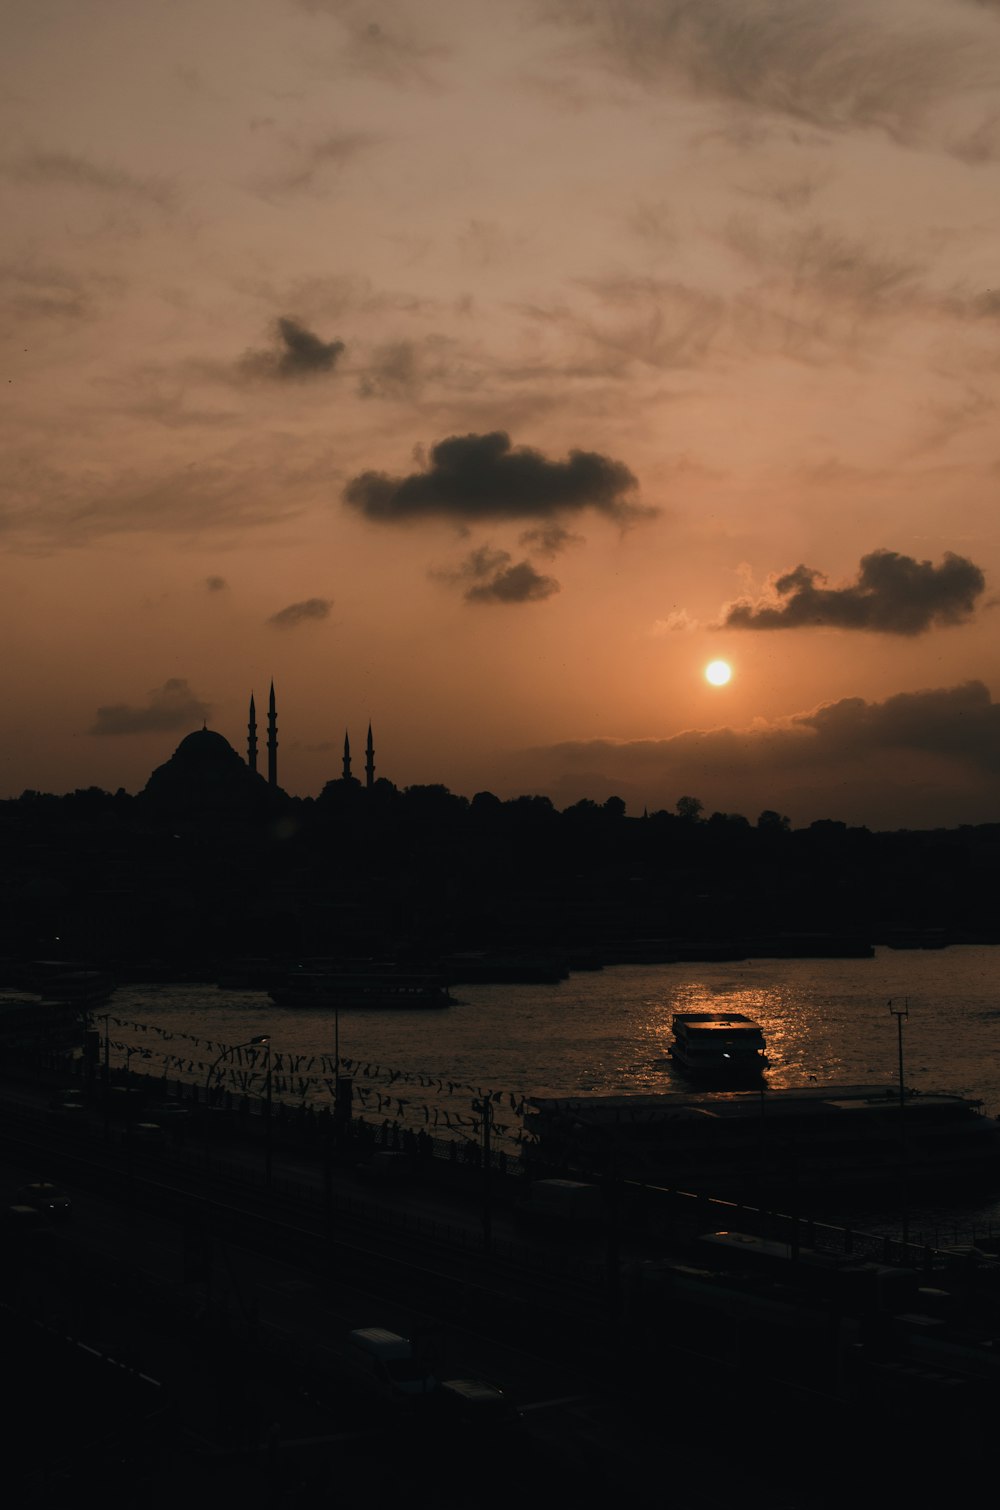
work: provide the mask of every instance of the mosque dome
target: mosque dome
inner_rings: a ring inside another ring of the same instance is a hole
[[[229,814],[252,811],[270,805],[273,794],[263,777],[252,771],[224,736],[205,727],[189,734],[181,741],[168,761],[153,771],[142,794],[157,805],[178,813],[188,812]]]
[[[199,730],[192,732],[181,741],[171,758],[172,762],[178,762],[186,766],[197,764],[218,764],[227,763],[231,766],[233,759],[243,766],[243,761],[225,737],[206,726]]]

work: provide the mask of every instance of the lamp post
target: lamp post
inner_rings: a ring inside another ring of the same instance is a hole
[[[264,1047],[266,1056],[265,1105],[265,1183],[270,1186],[272,1178],[272,1069],[270,1044],[269,1039],[265,1037]]]
[[[225,1048],[217,1057],[209,1067],[206,1075],[204,1088],[207,1094],[210,1087],[212,1077],[219,1064],[233,1054],[243,1049],[253,1047],[265,1047],[267,1051],[267,1064],[269,1069],[270,1063],[269,1034],[260,1034],[243,1043]]]
[[[484,1245],[489,1248],[492,1235],[492,1225],[491,1140],[490,1136],[493,1116],[492,1101],[488,1094],[482,1093],[480,1099],[472,1101],[472,1111],[482,1113],[482,1145],[481,1149],[482,1167],[482,1222]]]
[[[109,1052],[109,1012],[101,1014],[99,1020],[103,1022],[104,1026],[103,1059],[103,1097],[104,1123],[104,1137],[107,1142],[110,1135],[110,1081]]]

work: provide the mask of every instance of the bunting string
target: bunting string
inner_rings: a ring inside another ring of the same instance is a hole
[[[364,1121],[378,1121],[435,1130],[472,1142],[482,1134],[482,1114],[488,1104],[491,1135],[519,1144],[531,1137],[519,1121],[499,1120],[506,1108],[513,1119],[523,1118],[526,1097],[418,1071],[404,1070],[346,1056],[270,1052],[263,1046],[232,1046],[178,1030],[102,1014],[108,1028],[108,1047],[121,1056],[122,1063],[157,1061],[167,1071],[183,1076],[208,1077],[214,1089],[233,1087],[242,1094],[263,1095],[269,1062],[272,1093],[304,1104],[314,1098],[336,1097],[338,1076],[349,1076],[357,1115]],[[439,1103],[452,1097],[469,1102],[480,1116],[463,1114]],[[435,1102],[401,1094],[403,1088],[419,1088],[432,1093]],[[111,1026],[143,1041],[110,1039]],[[198,1050],[198,1057],[186,1049]]]

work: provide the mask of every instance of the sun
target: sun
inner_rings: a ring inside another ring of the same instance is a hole
[[[710,663],[705,669],[705,676],[708,682],[715,686],[722,686],[730,681],[732,673],[731,666],[726,662],[719,659]]]

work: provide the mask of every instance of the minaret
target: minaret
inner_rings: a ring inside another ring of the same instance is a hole
[[[271,787],[277,787],[277,751],[278,747],[276,713],[276,706],[274,686],[272,679],[270,690],[268,721],[268,782]]]
[[[366,771],[366,788],[371,789],[374,784],[375,771],[373,738],[371,724],[369,723],[367,739],[365,773]]]
[[[343,779],[346,781],[351,779],[351,761],[349,739],[349,735],[345,732],[343,763]]]
[[[257,731],[254,696],[251,694],[249,709],[247,756],[247,763],[251,771],[257,773],[257,756],[258,752],[257,737]]]

